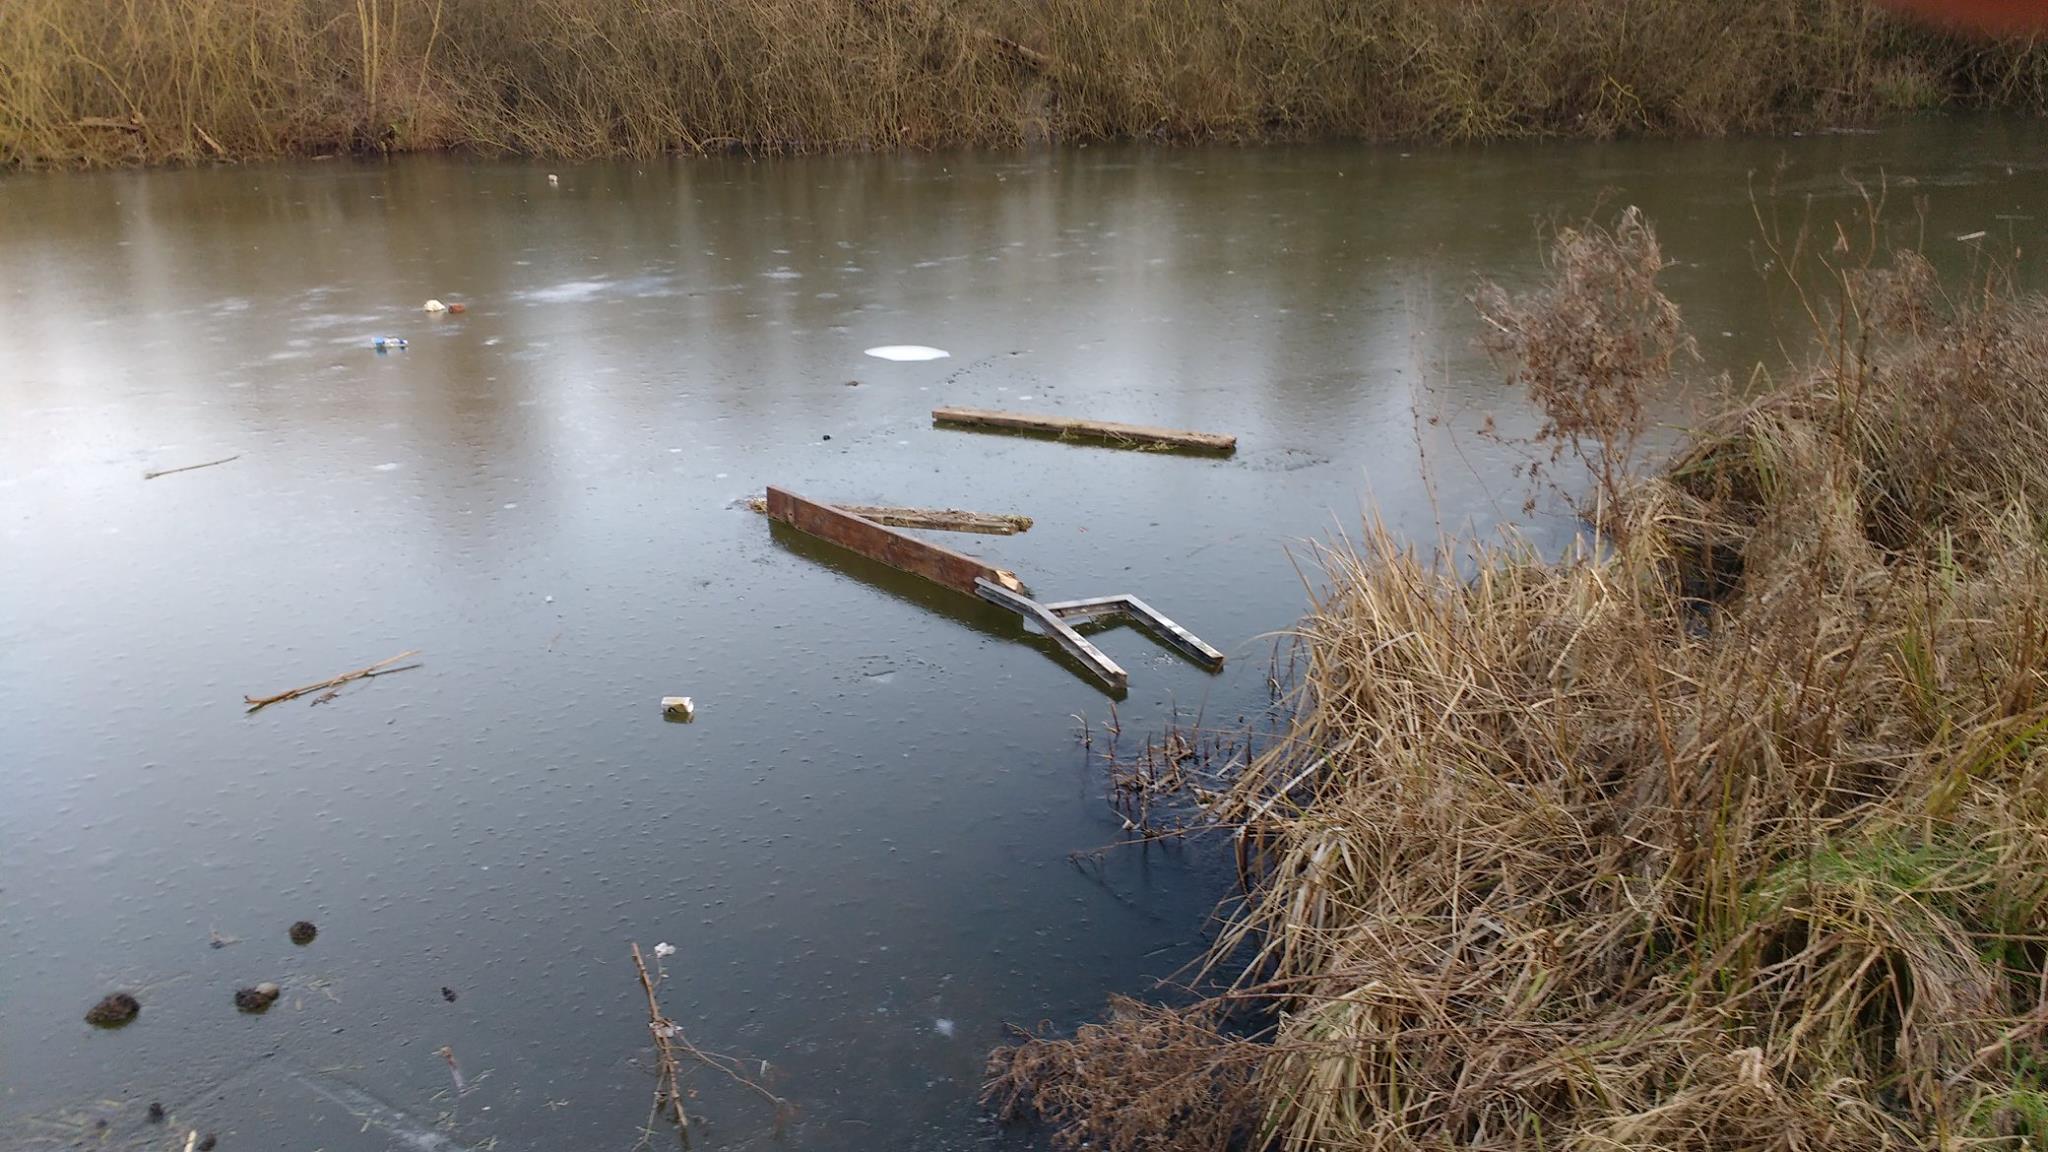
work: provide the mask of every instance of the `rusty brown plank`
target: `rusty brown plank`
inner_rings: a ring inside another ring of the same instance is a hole
[[[1026,589],[1014,574],[994,567],[982,561],[912,537],[830,505],[809,500],[771,485],[766,491],[768,516],[809,535],[968,595],[977,595],[977,580],[984,580],[1021,594]]]
[[[1237,440],[1235,436],[1066,417],[957,407],[933,409],[932,418],[936,423],[961,427],[1033,432],[1089,438],[1116,445],[1136,446],[1154,445],[1228,453],[1235,450]]]
[[[1032,517],[1014,514],[988,514],[955,509],[934,509],[894,506],[834,504],[841,511],[890,527],[998,535],[1011,535],[1028,531],[1034,523]],[[754,511],[764,513],[768,510],[766,498],[749,498],[746,505]]]

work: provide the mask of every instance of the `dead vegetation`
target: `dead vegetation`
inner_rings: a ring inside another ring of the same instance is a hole
[[[1480,140],[1527,136],[1729,132],[1859,120],[1883,112],[1949,107],[2048,108],[2048,52],[2024,40],[1985,44],[1906,23],[1872,0],[1568,0],[1541,4],[1494,0],[1220,0],[1202,5],[1166,0],[963,0],[668,0],[660,4],[604,0],[12,0],[0,6],[0,164],[96,165],[457,148],[568,157],[1022,144],[1048,140],[1142,139],[1252,141],[1339,137]]]
[[[669,975],[661,961],[675,952],[666,942],[655,946],[656,968],[651,972],[637,943],[631,945],[631,956],[647,1002],[648,1026],[654,1050],[656,1087],[648,1121],[635,1148],[652,1147],[658,1117],[672,1124],[680,1145],[689,1147],[692,1119],[685,1102],[697,1094],[687,1086],[691,1073],[700,1067],[716,1071],[727,1080],[768,1103],[773,1109],[773,1133],[779,1138],[794,1114],[793,1104],[769,1090],[762,1082],[770,1073],[767,1061],[753,1061],[706,1051],[690,1040],[679,1025],[665,1015],[658,994]],[[454,995],[444,988],[444,993],[451,1001]],[[750,1073],[748,1064],[759,1065]]]
[[[314,683],[263,696],[245,696],[246,712],[253,713],[271,705],[325,690],[327,694],[315,699],[316,704],[333,698],[334,692],[344,685],[358,680],[371,679],[417,668],[417,663],[391,667],[417,654],[417,650],[409,650],[379,662]]]
[[[1071,1038],[1044,1036],[992,1056],[991,1103],[1055,1122],[1067,1148],[2017,1150],[2048,1142],[2048,536],[2048,301],[2013,297],[1994,271],[1950,297],[1912,254],[1877,264],[1829,254],[1809,298],[1823,346],[1817,360],[1702,432],[1655,475],[1604,469],[1632,421],[1573,355],[1541,356],[1569,316],[1651,316],[1650,354],[1652,387],[1678,335],[1643,272],[1656,262],[1650,231],[1628,215],[1619,227],[1562,236],[1549,289],[1488,308],[1563,452],[1592,460],[1595,491],[1611,474],[1599,542],[1557,559],[1515,545],[1420,554],[1378,528],[1323,555],[1330,581],[1300,628],[1305,663],[1291,732],[1262,753],[1215,808],[1256,862],[1256,884],[1209,961],[1221,991],[1189,1009],[1119,1005]],[[1631,338],[1609,330],[1589,337],[1611,351]]]

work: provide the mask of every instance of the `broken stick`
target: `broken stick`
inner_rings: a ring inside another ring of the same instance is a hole
[[[239,459],[240,453],[236,455],[216,460],[173,468],[145,472],[143,478],[148,480],[176,473],[220,465]]]
[[[689,1121],[683,1105],[683,1057],[722,1074],[735,1084],[760,1096],[775,1108],[775,1132],[779,1135],[794,1112],[790,1102],[772,1092],[742,1070],[742,1061],[735,1057],[707,1052],[689,1040],[681,1027],[663,1013],[657,995],[657,985],[667,978],[665,970],[660,980],[651,976],[636,942],[630,950],[648,1004],[648,1025],[655,1044],[657,1063],[656,1112],[666,1107],[687,1145],[689,1133]],[[760,1073],[765,1078],[768,1068],[767,1061],[760,1061]],[[662,955],[662,946],[657,945],[657,959]]]
[[[1065,417],[967,408],[946,407],[932,410],[934,423],[965,428],[1031,432],[1091,439],[1118,446],[1158,446],[1224,453],[1234,452],[1236,445],[1236,436]]]
[[[316,683],[303,686],[270,696],[261,697],[245,696],[248,712],[252,713],[269,705],[338,686],[357,680],[414,668],[417,664],[392,669],[388,666],[418,654],[416,650],[408,650],[386,660]]]
[[[1031,517],[1013,514],[987,514],[954,509],[929,509],[912,507],[834,504],[840,510],[876,523],[894,527],[1000,535],[1011,535],[1028,531],[1034,522]],[[752,498],[747,501],[749,509],[761,513],[769,512],[766,498]]]
[[[674,1052],[672,1043],[678,1030],[662,1013],[656,996],[655,987],[638,946],[635,942],[631,947],[631,954],[647,999],[649,1029],[655,1043],[658,1062],[656,1100],[657,1109],[666,1104],[677,1127],[687,1142],[689,1122],[684,1106],[680,1080],[680,1066]]]

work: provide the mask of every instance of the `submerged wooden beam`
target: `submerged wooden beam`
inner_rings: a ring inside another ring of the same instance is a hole
[[[1016,592],[985,580],[978,580],[975,591],[980,597],[1036,622],[1062,647],[1114,690],[1127,689],[1128,673],[1072,628],[1066,621],[1042,604]]]
[[[1132,446],[1155,445],[1227,453],[1236,450],[1236,436],[1055,416],[967,408],[943,407],[932,411],[932,418],[936,423],[966,428],[1034,432],[1094,439],[1115,445]]]
[[[773,485],[767,489],[766,504],[768,515],[798,530],[848,550],[966,594],[977,595],[977,583],[984,581],[1021,595],[1027,590],[1015,575],[973,558],[904,534],[837,507],[808,500]]]
[[[1011,535],[1028,531],[1034,522],[1031,517],[1012,514],[987,514],[954,509],[932,509],[890,506],[833,504],[840,510],[885,526],[998,535]],[[752,498],[746,503],[755,512],[768,512],[766,498]]]

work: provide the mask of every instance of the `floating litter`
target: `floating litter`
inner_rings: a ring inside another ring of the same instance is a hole
[[[379,336],[373,339],[372,343],[375,348],[382,350],[395,348],[402,349],[408,347],[408,342],[404,338]]]
[[[934,1029],[938,1034],[949,1039],[954,1037],[956,1033],[956,1026],[954,1020],[947,1018],[940,1018],[935,1021]]]
[[[865,349],[865,354],[877,358],[894,361],[926,361],[950,357],[950,353],[944,350],[928,346],[914,345],[889,345]]]

